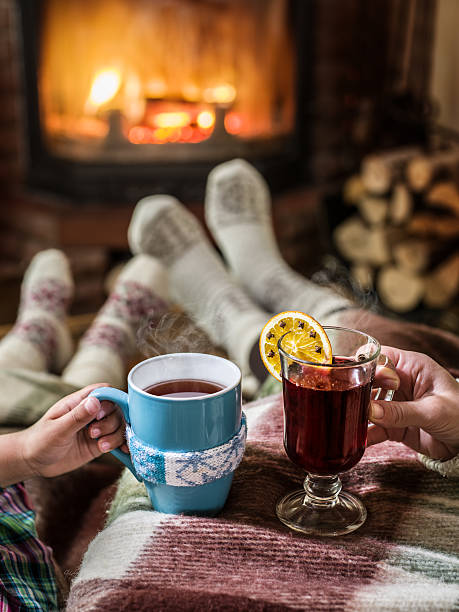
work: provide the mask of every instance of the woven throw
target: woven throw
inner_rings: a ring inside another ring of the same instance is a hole
[[[243,412],[239,431],[235,435],[222,445],[199,451],[166,451],[160,450],[146,444],[137,437],[130,426],[126,427],[127,440],[131,455],[132,462],[139,477],[154,484],[166,484],[176,486],[194,486],[203,485],[228,475],[236,469],[241,461],[244,453],[247,431],[246,418]]]

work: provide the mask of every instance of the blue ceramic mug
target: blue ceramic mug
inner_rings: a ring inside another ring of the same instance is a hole
[[[128,467],[138,480],[144,481],[154,509],[165,513],[213,515],[219,512],[225,504],[232,483],[233,471],[221,471],[222,464],[228,462],[228,448],[239,437],[245,424],[241,418],[241,372],[235,364],[219,356],[197,353],[178,353],[157,356],[141,362],[130,371],[128,377],[128,393],[109,387],[98,388],[90,394],[101,400],[109,400],[120,406],[126,419],[130,456],[118,449],[111,452]],[[182,397],[163,395],[153,395],[145,390],[156,384],[176,380],[199,380],[215,383],[222,389],[213,393],[196,397]],[[212,471],[217,456],[221,477],[210,476],[206,466]],[[183,482],[185,486],[176,486]]]

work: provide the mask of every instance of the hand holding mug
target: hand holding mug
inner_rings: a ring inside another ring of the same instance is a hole
[[[1,436],[0,454],[2,458],[0,465],[0,486],[8,486],[35,475],[47,477],[52,477],[66,473],[79,467],[102,454],[118,448],[127,448],[124,442],[124,423],[120,413],[112,402],[100,402],[89,394],[102,384],[92,384],[59,400],[35,423],[26,429]]]

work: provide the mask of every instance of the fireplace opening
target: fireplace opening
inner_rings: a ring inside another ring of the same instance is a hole
[[[80,197],[131,198],[150,192],[166,190],[180,197],[200,197],[208,170],[215,164],[234,157],[246,157],[263,171],[274,189],[294,180],[301,154],[301,132],[299,128],[301,48],[298,19],[305,20],[305,3],[288,0],[83,0],[41,0],[36,3],[20,0],[24,37],[31,160],[31,183]]]

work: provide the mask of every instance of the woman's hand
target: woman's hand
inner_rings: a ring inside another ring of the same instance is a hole
[[[459,383],[440,365],[422,353],[410,352],[385,346],[381,349],[392,361],[401,380],[393,401],[371,401],[370,419],[373,424],[368,429],[368,446],[388,440],[401,442],[415,450],[434,459],[449,459],[459,453]],[[387,376],[388,372],[384,367],[375,378]]]

